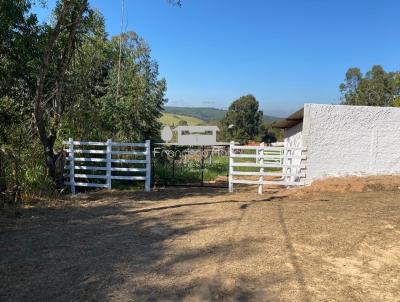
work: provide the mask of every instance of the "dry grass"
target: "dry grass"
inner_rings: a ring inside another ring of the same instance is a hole
[[[286,196],[286,192],[273,192],[260,196],[248,191],[229,194],[223,189],[170,188],[148,194],[137,192],[102,192],[82,196],[61,206],[27,208],[18,220],[3,219],[0,226],[0,301],[74,301],[79,300],[110,301],[397,301],[400,294],[400,198],[398,192],[329,193],[311,192],[306,194]]]
[[[292,191],[301,194],[308,194],[314,192],[369,192],[396,191],[400,193],[400,176],[382,175],[384,176],[365,176],[333,177],[315,181],[309,186]]]

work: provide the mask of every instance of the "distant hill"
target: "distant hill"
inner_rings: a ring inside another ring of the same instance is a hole
[[[198,125],[203,124],[206,122],[196,117],[185,115],[168,113],[164,112],[161,118],[159,119],[162,124],[170,126],[174,125],[175,126],[179,125],[180,120],[181,121],[186,121],[188,125]]]
[[[226,110],[219,109],[207,107],[183,107],[169,106],[165,106],[164,108],[166,113],[183,115],[195,117],[205,121],[214,120],[220,120],[225,116],[226,112]]]
[[[227,110],[220,109],[208,107],[186,107],[168,106],[164,106],[165,113],[188,116],[200,119],[208,122],[211,121],[218,121],[225,117]],[[264,121],[269,123],[276,121],[281,120],[281,118],[270,116],[264,115]]]

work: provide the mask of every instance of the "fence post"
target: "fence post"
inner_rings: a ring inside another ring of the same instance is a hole
[[[146,140],[146,175],[145,186],[145,190],[146,192],[150,192],[151,188],[151,144],[150,140]]]
[[[70,184],[71,194],[76,194],[75,185],[74,166],[74,146],[73,139],[71,138],[69,138],[69,163],[70,167],[69,176]]]
[[[108,139],[107,142],[106,158],[107,162],[106,163],[107,167],[106,174],[106,180],[107,188],[110,189],[112,188],[112,180],[111,176],[112,169],[111,171],[112,164],[111,159],[112,161],[112,139]]]
[[[258,153],[258,161],[260,165],[260,169],[259,172],[260,172],[258,190],[258,194],[262,194],[263,192],[263,179],[264,167],[262,166],[264,163],[264,142],[262,142],[261,144],[260,142],[260,147],[263,147],[259,149],[257,153]]]
[[[229,192],[233,192],[233,157],[232,157],[234,150],[233,152],[234,146],[234,141],[232,141],[230,142],[229,155],[229,178],[228,176],[229,185],[228,183]]]

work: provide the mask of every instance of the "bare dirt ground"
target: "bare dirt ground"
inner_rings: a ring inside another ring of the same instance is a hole
[[[25,208],[20,219],[0,218],[0,301],[265,301],[400,301],[400,191],[382,192],[343,193],[311,192],[301,195],[282,192],[270,192],[260,196],[253,192],[257,190],[253,186],[251,191],[244,190],[237,193],[227,193],[225,189],[207,188],[169,188],[146,194],[141,192],[100,192],[81,196],[60,206]]]

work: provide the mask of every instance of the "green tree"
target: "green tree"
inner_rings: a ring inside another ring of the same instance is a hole
[[[74,64],[70,67],[67,78],[65,76],[66,84],[64,90],[66,101],[65,111],[63,115],[59,136],[65,137],[72,137],[78,140],[104,140],[105,137],[102,128],[103,121],[99,111],[103,108],[102,99],[107,92],[108,86],[107,79],[111,70],[115,63],[115,53],[105,31],[105,25],[103,16],[99,12],[93,11],[90,20],[91,28],[90,34],[82,36],[81,46],[78,50],[74,59]],[[112,115],[117,114],[114,111]]]
[[[264,142],[268,144],[273,143],[278,141],[282,141],[284,137],[282,129],[274,128],[273,127],[273,123],[270,123],[264,122],[261,128],[260,135],[259,134],[260,140],[260,141]]]
[[[92,11],[89,7],[87,0],[65,0],[57,2],[54,12],[54,23],[50,25],[45,25],[45,44],[41,58],[40,66],[38,70],[35,91],[35,95],[33,99],[34,115],[34,120],[43,150],[48,175],[60,188],[62,184],[62,171],[57,174],[56,163],[59,158],[59,153],[55,153],[54,147],[60,128],[62,118],[65,112],[65,108],[69,105],[69,100],[66,96],[66,85],[68,82],[68,72],[73,64],[73,60],[77,54],[77,50],[81,47],[81,37],[91,32],[90,22]]]
[[[400,94],[400,89],[399,72],[385,72],[383,68],[379,65],[376,65],[363,76],[359,68],[351,68],[346,72],[345,81],[340,86],[340,90],[342,94],[342,104],[349,105],[380,106],[395,106],[398,101]]]
[[[140,140],[159,136],[160,124],[157,119],[161,114],[166,86],[165,79],[158,79],[158,64],[150,57],[150,48],[144,40],[132,32],[122,34],[121,63],[119,93],[116,93],[116,77],[120,60],[119,36],[109,40],[105,30],[104,19],[100,13],[91,9],[87,0],[58,0],[50,22],[39,24],[35,15],[31,13],[31,1],[0,0],[0,199],[9,188],[19,193],[27,187],[37,187],[42,183],[51,188],[54,183],[61,185],[62,173],[56,166],[59,158],[62,140],[69,137],[80,139],[100,139],[111,138],[125,140]],[[169,1],[170,3],[180,5],[180,1]]]
[[[225,117],[220,121],[222,136],[227,140],[235,140],[243,143],[249,140],[256,139],[259,137],[260,129],[262,125],[263,113],[259,109],[259,103],[253,95],[247,95],[241,97],[230,105]]]
[[[30,1],[1,0],[0,5],[0,121],[0,199],[4,198],[10,188],[13,196],[7,200],[13,204],[20,199],[21,186],[27,166],[23,166],[23,162],[28,158],[34,159],[33,152],[29,155],[26,151],[26,144],[34,151],[34,144],[28,143],[32,136],[31,118],[32,108],[32,99],[35,92],[36,74],[38,68],[42,42],[41,36],[42,30],[38,24],[36,16],[30,13],[31,6]]]
[[[165,79],[158,79],[158,64],[150,57],[150,48],[143,38],[138,37],[136,33],[132,32],[122,34],[122,59],[118,97],[116,92],[118,78],[117,76],[118,70],[117,57],[119,45],[119,37],[114,37],[111,42],[115,55],[113,66],[109,72],[107,80],[107,92],[99,102],[101,117],[101,128],[104,134],[115,139],[135,141],[159,137],[161,126],[159,119],[165,99],[166,83]]]

